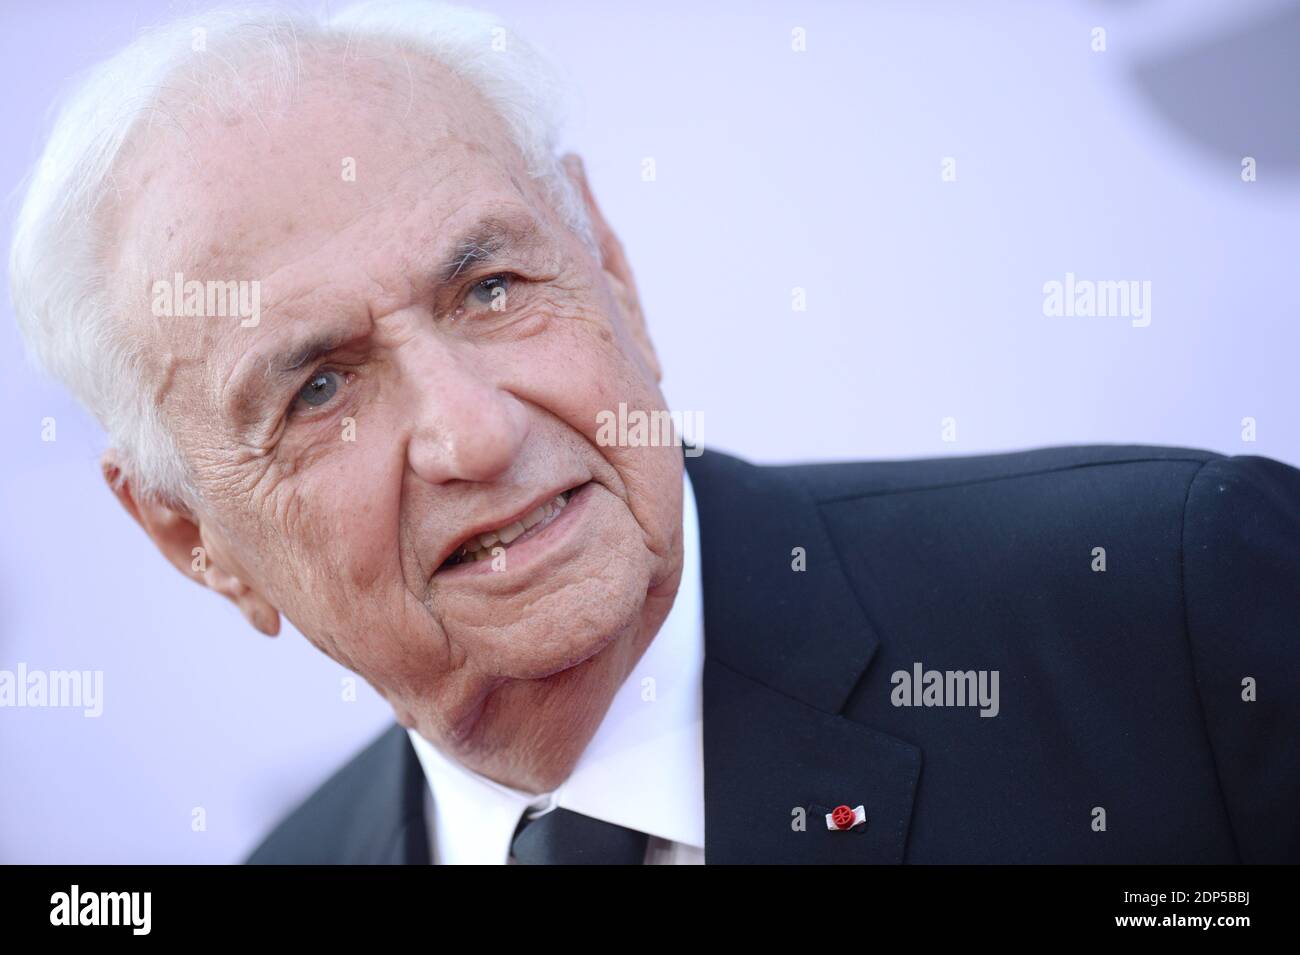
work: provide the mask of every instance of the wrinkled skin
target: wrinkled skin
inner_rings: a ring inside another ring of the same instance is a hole
[[[152,392],[187,460],[198,495],[188,505],[136,495],[115,451],[105,453],[104,470],[120,499],[177,567],[235,602],[255,628],[274,636],[282,612],[322,651],[368,680],[389,702],[399,720],[469,767],[508,785],[542,793],[567,777],[617,690],[657,631],[674,599],[681,571],[681,450],[673,447],[603,447],[597,443],[597,414],[618,407],[663,409],[658,367],[621,245],[600,216],[577,158],[566,157],[567,174],[580,186],[594,223],[599,256],[563,225],[496,115],[474,90],[433,61],[324,49],[307,55],[292,107],[264,103],[256,115],[174,104],[169,119],[133,143],[119,165],[120,200],[104,216],[113,236],[116,311],[147,347]],[[237,317],[156,317],[151,311],[151,283],[180,271],[188,279],[261,281],[261,321],[245,328]],[[562,490],[586,485],[547,531],[505,549],[503,570],[486,563],[439,567],[472,532],[499,524]],[[486,215],[514,238],[494,262],[469,260],[454,278],[438,273],[463,231]],[[336,348],[280,380],[264,371],[293,335],[337,332]],[[508,273],[504,309],[493,309],[478,282]],[[312,380],[333,394],[320,404],[301,395]],[[192,571],[193,547],[202,547],[207,569]],[[344,156],[355,160],[355,182],[341,175]]]

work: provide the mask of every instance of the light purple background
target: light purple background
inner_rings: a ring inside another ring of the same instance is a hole
[[[1276,76],[1277,44],[1297,44],[1294,3],[1163,0],[1076,3],[501,3],[496,8],[563,65],[576,89],[567,142],[584,155],[599,199],[627,247],[664,365],[670,402],[705,416],[704,442],[760,461],[949,455],[1062,443],[1135,442],[1189,445],[1300,462],[1296,377],[1300,171],[1294,75]],[[102,440],[91,418],[24,363],[6,289],[0,317],[4,455],[0,560],[0,668],[103,669],[105,714],[97,720],[61,709],[0,709],[0,862],[226,862],[240,859],[276,820],[390,719],[383,702],[363,683],[357,703],[341,702],[342,671],[290,627],[274,642],[252,632],[225,601],[180,578],[108,495],[95,464]],[[71,74],[125,43],[136,26],[193,6],[141,1],[2,3],[0,85],[4,92],[0,183],[11,192],[37,152],[48,106]],[[1151,280],[1152,325],[1134,329],[1126,318],[1045,318],[1042,285],[1071,271],[1082,278]],[[1240,181],[1243,155],[1257,156],[1259,182]],[[940,160],[957,158],[958,182],[940,182]],[[1258,442],[1242,443],[1240,419],[1257,418]],[[1107,52],[1090,51],[1091,27],[1107,28]],[[807,29],[807,53],[790,51],[792,27]],[[942,417],[957,418],[958,442],[941,441]],[[41,442],[41,419],[57,419],[57,442]],[[791,311],[793,287],[807,288],[808,311]],[[207,810],[207,832],[190,831],[194,806]],[[642,158],[656,159],[657,182],[641,181]],[[6,253],[15,200],[5,205]]]

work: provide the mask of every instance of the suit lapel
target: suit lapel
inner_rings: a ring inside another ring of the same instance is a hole
[[[355,772],[347,780],[334,783],[344,789],[337,800],[348,811],[322,836],[336,845],[333,857],[343,864],[430,864],[430,847],[424,812],[424,796],[427,782],[406,730],[398,724],[394,724],[368,748]]]
[[[902,862],[921,761],[919,748],[838,715],[877,651],[878,639],[849,586],[815,503],[787,469],[758,468],[711,450],[686,462],[699,509],[705,626],[704,712],[706,859],[709,863],[776,862]],[[850,833],[828,830],[823,815],[840,804],[865,806],[867,825]],[[804,548],[806,570],[792,570],[794,548]]]
[[[405,728],[398,725],[403,741],[403,764],[401,785],[400,816],[394,823],[394,834],[388,850],[387,864],[410,865],[428,865],[432,862],[428,825],[425,815],[425,794],[429,783]]]

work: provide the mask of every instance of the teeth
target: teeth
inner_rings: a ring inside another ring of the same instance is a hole
[[[474,562],[491,558],[491,550],[499,544],[508,545],[530,529],[557,516],[568,502],[570,492],[564,492],[541,506],[520,520],[512,523],[506,527],[484,533],[466,543],[458,552],[461,562]]]

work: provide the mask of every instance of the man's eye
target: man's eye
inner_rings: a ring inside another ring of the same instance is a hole
[[[474,284],[469,291],[467,298],[471,298],[478,304],[487,306],[498,311],[503,310],[506,306],[507,296],[511,283],[511,276],[506,274],[498,274],[486,278]]]
[[[341,383],[341,376],[333,371],[322,370],[313,375],[297,394],[293,408],[297,410],[304,406],[311,408],[322,406],[328,402],[338,390]]]

